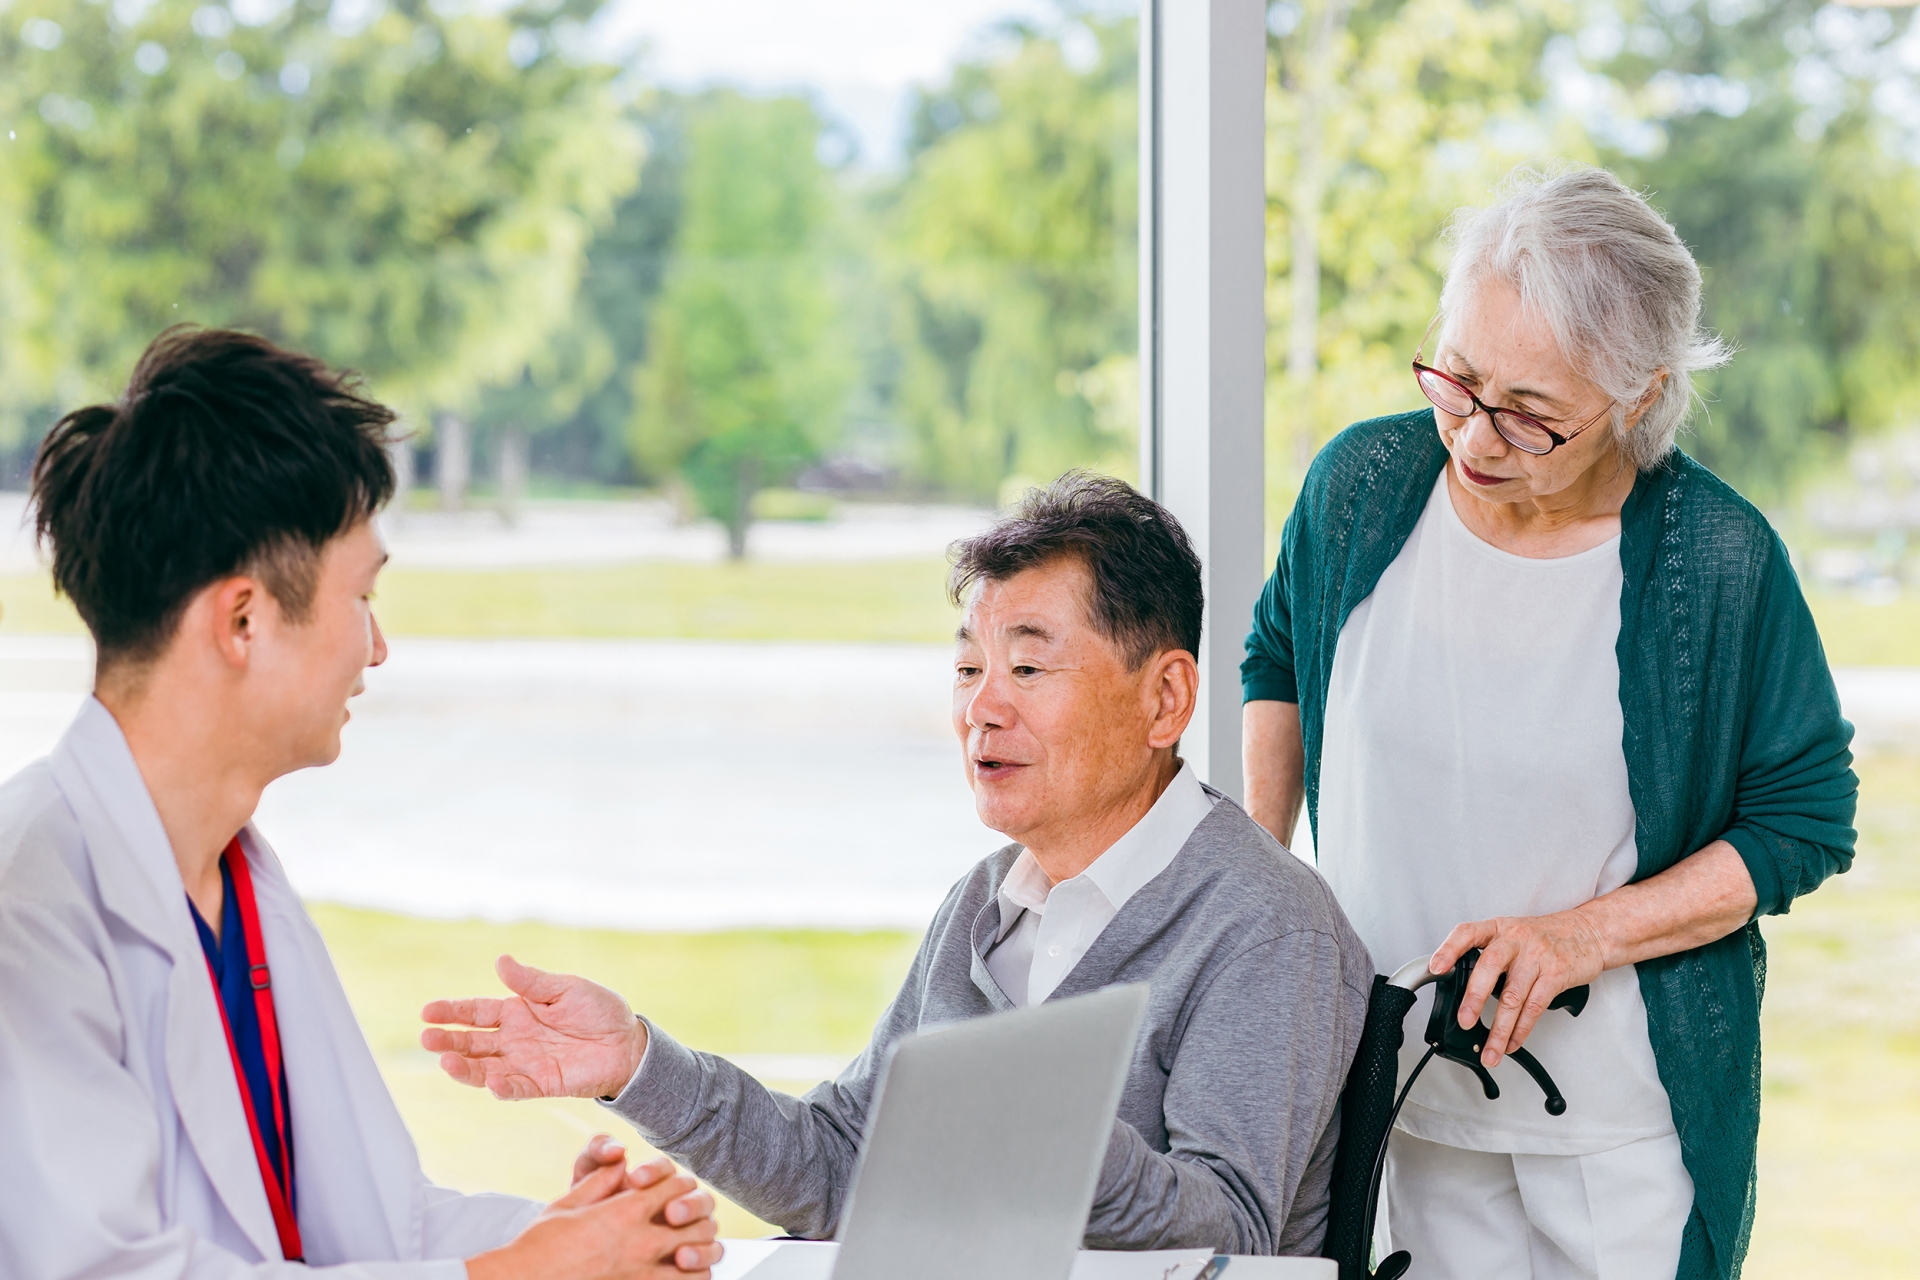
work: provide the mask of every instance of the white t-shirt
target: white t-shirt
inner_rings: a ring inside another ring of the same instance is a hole
[[[1023,849],[1011,867],[999,893],[1000,931],[984,961],[989,973],[1017,1008],[1042,1003],[1065,979],[1129,899],[1170,864],[1214,803],[1185,762],[1145,816],[1079,874],[1054,885],[1030,852]]]
[[[1636,868],[1635,817],[1627,781],[1616,652],[1622,582],[1618,537],[1588,551],[1558,559],[1529,559],[1498,550],[1468,530],[1455,511],[1443,471],[1409,541],[1341,629],[1330,679],[1320,779],[1318,856],[1321,870],[1383,972],[1432,952],[1460,922],[1505,915],[1538,915],[1569,909],[1627,883]],[[1579,1019],[1557,1009],[1544,1014],[1526,1041],[1568,1100],[1564,1116],[1548,1116],[1539,1087],[1509,1058],[1493,1071],[1502,1096],[1489,1102],[1471,1071],[1439,1059],[1428,1065],[1401,1115],[1400,1126],[1422,1139],[1470,1149],[1537,1154],[1589,1154],[1674,1130],[1668,1098],[1658,1078],[1635,970],[1630,966],[1604,972]],[[1422,1055],[1431,987],[1407,1021],[1401,1080]]]

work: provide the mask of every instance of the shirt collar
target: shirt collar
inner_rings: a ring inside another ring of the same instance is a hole
[[[1145,816],[1073,880],[1087,880],[1106,898],[1116,914],[1135,893],[1167,867],[1215,803],[1199,782],[1189,763],[1183,761],[1175,777]],[[1004,938],[1025,910],[1044,915],[1046,900],[1054,887],[1030,851],[1023,849],[1007,872],[999,892],[1001,920],[997,938]]]

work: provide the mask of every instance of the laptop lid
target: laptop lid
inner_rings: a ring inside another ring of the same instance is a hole
[[[1084,1230],[1148,996],[1145,984],[1132,984],[919,1032],[897,1042],[886,1065],[839,1238],[834,1280],[1048,1280],[1067,1280]]]

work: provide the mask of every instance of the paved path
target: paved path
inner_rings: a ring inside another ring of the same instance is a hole
[[[965,867],[1004,841],[975,820],[946,720],[949,652],[943,647],[560,641],[450,641],[400,638],[355,705],[339,764],[282,779],[268,791],[259,820],[304,895],[441,916],[529,917],[636,928],[699,928],[752,924],[921,926]],[[85,645],[62,638],[0,639],[0,777],[47,750],[70,718],[89,679]]]
[[[724,529],[710,519],[678,524],[667,501],[643,500],[622,501],[532,501],[511,526],[491,510],[410,512],[398,519],[390,512],[380,518],[397,566],[410,569],[482,569],[623,564],[647,561],[720,562],[726,553]],[[850,503],[837,504],[833,518],[820,521],[760,521],[749,528],[749,554],[758,561],[809,562],[941,557],[951,542],[978,532],[991,522],[992,512],[960,506]],[[27,523],[26,494],[0,491],[0,573],[32,573],[40,564]]]
[[[389,664],[371,673],[338,765],[285,778],[268,791],[260,820],[305,895],[438,916],[527,917],[634,928],[706,928],[732,925],[921,926],[964,868],[1002,842],[974,818],[947,723],[948,654],[945,647],[594,641],[469,641],[397,638]],[[0,777],[48,750],[71,717],[91,677],[85,643],[58,637],[0,637]],[[1847,669],[1837,673],[1843,701],[1865,744],[1920,746],[1920,669]]]

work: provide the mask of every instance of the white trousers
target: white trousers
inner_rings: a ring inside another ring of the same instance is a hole
[[[1431,1143],[1396,1129],[1390,1140],[1384,1181],[1386,1226],[1380,1254],[1404,1247],[1413,1257],[1407,1280],[1670,1280],[1676,1273],[1682,1234],[1693,1204],[1693,1184],[1683,1165],[1677,1134],[1644,1139],[1607,1151],[1578,1156],[1487,1153]]]

